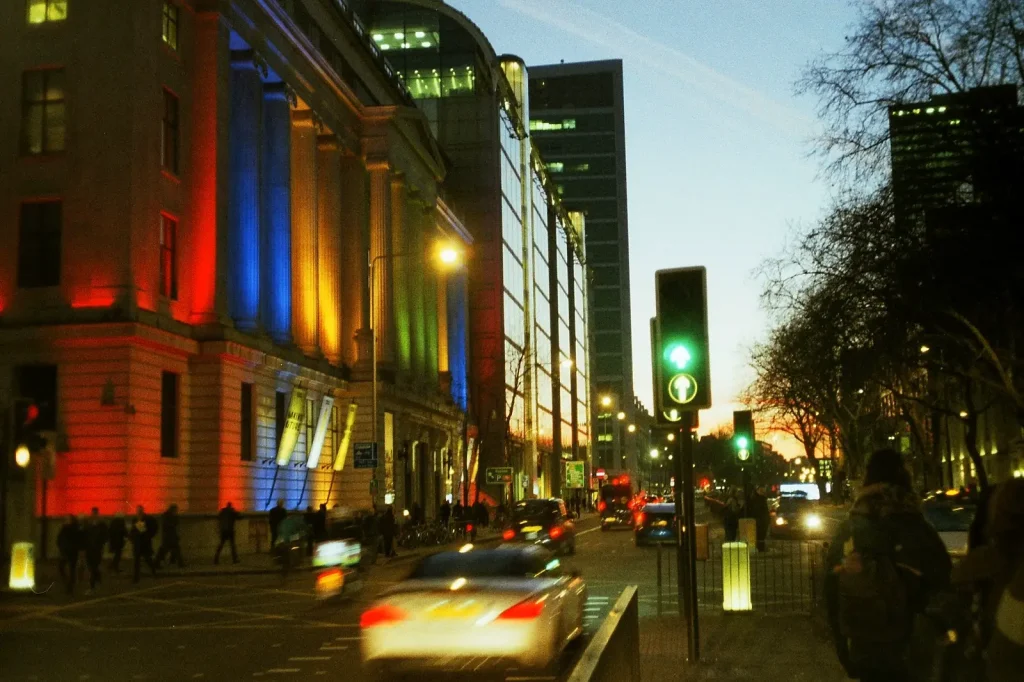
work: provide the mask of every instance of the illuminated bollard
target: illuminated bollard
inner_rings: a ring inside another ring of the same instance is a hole
[[[734,542],[722,544],[723,578],[723,610],[728,611],[752,611],[751,594],[750,557],[747,543],[741,542]]]
[[[756,520],[752,518],[741,518],[739,521],[738,540],[747,544],[749,550],[752,551],[756,548],[757,537],[756,526]]]
[[[34,567],[34,547],[32,543],[20,542],[12,545],[11,566],[9,580],[9,587],[13,590],[31,590],[35,588]]]

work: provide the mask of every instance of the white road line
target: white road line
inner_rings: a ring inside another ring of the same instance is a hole
[[[594,528],[583,531],[576,533],[576,537],[590,533],[599,530],[600,530],[600,526]]]
[[[289,661],[299,662],[318,661],[324,661],[332,659],[330,656],[296,656],[294,657],[289,657]]]
[[[319,650],[322,651],[336,651],[347,650],[349,646],[338,646],[322,645]]]
[[[277,668],[273,669],[270,669],[266,671],[269,674],[276,674],[295,673],[300,672],[300,668]]]
[[[362,637],[354,636],[356,637],[344,636],[335,637],[335,641],[359,641]]]

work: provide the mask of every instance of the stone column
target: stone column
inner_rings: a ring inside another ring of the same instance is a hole
[[[292,111],[291,143],[292,235],[292,275],[293,309],[292,322],[294,343],[306,354],[315,355],[318,351],[318,314],[317,183],[316,175],[317,135],[312,112],[306,109]]]
[[[433,205],[425,206],[422,216],[422,232],[425,241],[424,248],[430,255],[431,261],[424,270],[422,306],[424,327],[425,355],[425,379],[431,391],[437,391],[439,386],[439,349],[438,288],[442,273],[436,260],[437,256],[434,242],[437,234],[435,226],[435,209]]]
[[[284,83],[265,84],[263,96],[264,118],[264,134],[262,152],[262,190],[263,209],[261,217],[263,222],[262,259],[262,320],[264,328],[275,342],[285,344],[291,343],[292,305],[291,233],[291,112]]]
[[[342,310],[340,285],[341,215],[341,179],[340,150],[337,139],[333,134],[319,137],[317,159],[318,282],[319,296],[319,340],[321,349],[327,359],[335,365],[341,364],[342,354],[341,331]]]
[[[412,350],[411,337],[410,288],[410,265],[415,255],[409,252],[410,242],[409,238],[410,230],[406,215],[406,189],[404,177],[396,174],[392,178],[390,189],[391,195],[391,210],[393,269],[393,334],[396,368],[400,376],[407,378],[411,371]]]
[[[369,369],[370,355],[368,265],[369,249],[367,175],[362,160],[354,154],[342,153],[340,161],[341,169],[340,189],[341,197],[341,286],[342,331],[341,337],[342,361],[362,372]]]
[[[412,379],[418,383],[426,383],[428,374],[425,303],[426,299],[426,268],[434,268],[433,254],[428,253],[424,232],[424,219],[423,204],[417,193],[409,192],[406,221],[408,231],[407,248],[409,255],[407,259],[409,279],[408,283],[412,353],[410,366]]]
[[[371,294],[374,311],[372,323],[376,326],[375,332],[378,364],[387,365],[394,363],[394,323],[391,292],[392,288],[392,271],[393,263],[390,257],[392,242],[390,166],[384,160],[368,163],[370,190],[370,257],[373,269],[374,290]]]
[[[262,87],[261,79],[253,60],[252,51],[232,52],[230,124],[230,159],[231,199],[229,209],[229,227],[231,235],[231,281],[230,312],[238,328],[247,331],[256,331],[259,312],[260,284],[260,197],[259,184]]]
[[[449,357],[448,326],[448,291],[449,281],[447,272],[440,272],[437,277],[434,295],[436,305],[434,312],[436,319],[435,333],[437,348],[437,365],[439,373],[446,373],[450,371]]]

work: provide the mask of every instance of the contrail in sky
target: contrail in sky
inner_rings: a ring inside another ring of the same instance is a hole
[[[790,136],[808,137],[812,134],[817,125],[813,119],[757,90],[735,80],[680,51],[637,32],[621,23],[569,0],[498,0],[502,6],[564,31],[580,37],[594,44],[620,51],[628,51],[627,59],[641,62],[651,69],[705,94],[708,98],[722,102],[780,130]]]

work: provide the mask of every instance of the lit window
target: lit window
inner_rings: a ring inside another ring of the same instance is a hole
[[[562,128],[567,130],[576,129],[576,123],[575,119],[565,119],[562,123]]]
[[[39,155],[60,152],[65,149],[65,135],[66,131],[65,110],[64,69],[27,71],[24,75],[23,84],[22,138],[22,152],[27,155]]]
[[[60,284],[61,258],[61,237],[62,205],[60,201],[30,202],[21,204],[18,246],[18,258],[17,285],[22,288],[33,288],[55,286]]]
[[[178,111],[179,105],[178,98],[168,90],[164,89],[163,94],[164,103],[161,136],[161,162],[164,169],[177,175],[179,168],[179,124]]]
[[[553,173],[559,173],[563,172],[564,168],[564,162],[552,162],[545,165],[549,171]]]
[[[160,292],[163,297],[173,300],[178,299],[176,264],[177,221],[167,215],[161,214],[160,223]]]
[[[27,18],[29,24],[39,24],[62,21],[67,18],[67,0],[29,0],[27,4]]]
[[[180,11],[179,7],[172,2],[165,0],[163,4],[162,23],[162,38],[164,43],[174,51],[178,51],[178,35],[179,17]]]

